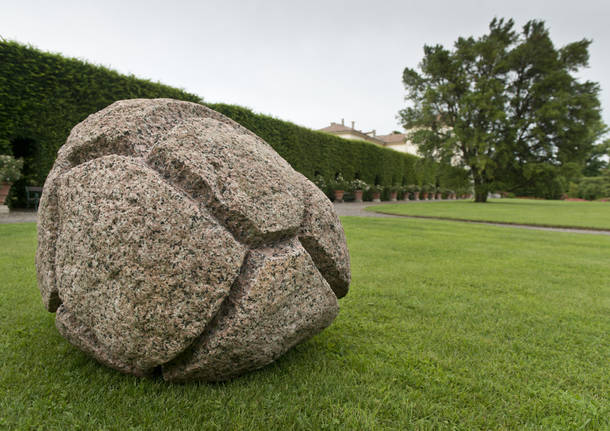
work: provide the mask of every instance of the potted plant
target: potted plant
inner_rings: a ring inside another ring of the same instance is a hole
[[[390,192],[390,201],[397,201],[397,197],[398,193],[401,188],[401,186],[397,184],[394,184],[389,188]]]
[[[322,175],[318,174],[314,178],[312,182],[324,193],[328,192],[327,191],[328,186],[326,182],[326,181]]]
[[[434,187],[435,199],[438,200],[442,200],[442,195],[443,189],[440,187]]]
[[[408,186],[408,189],[414,200],[418,201],[420,199],[420,195],[421,187],[418,185],[413,184]]]
[[[339,174],[336,175],[335,180],[331,183],[331,187],[334,193],[335,202],[343,202],[343,199],[347,184],[340,172]]]
[[[400,187],[401,200],[405,201],[409,200],[409,196],[410,194],[408,186],[404,185]]]
[[[353,179],[349,184],[349,190],[354,193],[354,202],[363,202],[363,192],[369,190],[369,185],[362,180],[358,179]]]
[[[370,188],[372,192],[372,201],[375,202],[379,202],[381,201],[380,197],[382,192],[383,192],[384,188],[382,185],[372,185]]]
[[[16,159],[9,155],[0,155],[0,205],[3,206],[13,183],[21,178],[21,170],[23,166],[23,159]]]
[[[422,192],[422,199],[424,200],[428,200],[431,196],[434,190],[434,186],[430,184],[426,184],[424,185],[423,185],[421,190]]]

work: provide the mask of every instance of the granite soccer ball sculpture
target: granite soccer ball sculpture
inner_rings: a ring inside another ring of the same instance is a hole
[[[56,328],[71,343],[109,367],[143,377],[160,371],[166,381],[224,380],[267,365],[293,347],[330,325],[338,313],[338,299],[347,293],[350,280],[349,258],[344,232],[331,203],[317,187],[296,171],[258,136],[224,116],[199,104],[166,99],[121,100],[90,116],[73,128],[46,181],[39,209],[37,264],[38,283],[46,309],[56,313]]]

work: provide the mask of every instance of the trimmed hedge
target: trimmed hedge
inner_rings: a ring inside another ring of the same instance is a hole
[[[25,185],[42,185],[55,160],[57,150],[65,141],[71,129],[89,115],[120,99],[165,97],[196,102],[201,102],[201,97],[161,84],[123,75],[104,67],[91,65],[82,61],[44,52],[13,42],[0,41],[0,152],[24,158],[24,177],[12,187],[9,203],[13,206],[24,206]]]
[[[298,171],[302,173],[310,179],[319,174],[330,182],[340,172],[347,181],[357,177],[370,184],[377,183],[387,185],[394,183],[408,184],[426,179],[434,175],[433,169],[424,169],[422,159],[412,155],[395,152],[364,141],[349,141],[336,136],[300,127],[288,122],[255,113],[243,107],[223,104],[206,104],[211,108],[233,119],[265,140]]]
[[[248,109],[239,106],[222,104],[205,104],[211,108],[233,119],[265,140],[298,171],[310,179],[321,174],[329,184],[339,172],[348,181],[357,178],[371,184],[380,184],[386,187],[385,196],[390,192],[386,189],[392,185],[425,184],[429,183],[456,190],[466,188],[469,182],[467,174],[464,170],[449,166],[442,166],[434,162],[415,156],[380,147],[367,141],[347,140],[333,135],[304,128],[282,120],[255,113]]]
[[[10,204],[14,206],[24,205],[24,185],[42,185],[55,159],[57,151],[64,142],[73,126],[91,114],[120,99],[165,97],[194,102],[203,103],[200,97],[162,84],[123,75],[104,67],[92,65],[82,61],[44,52],[13,42],[0,42],[0,152],[25,158],[24,178],[15,184],[11,191]],[[246,127],[265,140],[298,171],[311,178],[320,173],[329,183],[338,172],[346,179],[360,178],[368,183],[389,186],[393,184],[421,184],[432,183],[446,188],[459,189],[467,187],[468,181],[465,171],[380,147],[364,141],[350,141],[331,135],[297,126],[291,123],[255,113],[243,107],[223,104],[205,104]]]

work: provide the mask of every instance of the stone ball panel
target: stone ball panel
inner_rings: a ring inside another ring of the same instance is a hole
[[[210,327],[183,356],[162,367],[165,380],[180,381],[196,379],[213,380],[224,380],[261,367],[276,359],[296,344],[314,335],[332,323],[339,311],[337,298],[317,269],[310,256],[296,238],[273,246],[250,250],[244,268],[223,308]]]
[[[248,133],[239,133],[229,125],[212,118],[201,118],[175,127],[151,151],[147,158],[147,163],[184,190],[192,197],[204,203],[220,222],[234,233],[242,241],[254,246],[295,235],[303,216],[303,194],[298,182],[298,174],[266,143]]]
[[[133,367],[143,370],[167,362],[183,350],[199,335],[218,310],[239,272],[247,249],[239,243],[202,208],[168,184],[154,171],[132,159],[122,156],[105,156],[78,166],[65,174],[58,189],[60,228],[56,245],[56,261],[57,285],[62,306],[89,328],[101,346],[113,356],[129,358]]]
[[[303,186],[305,207],[304,216],[298,234],[299,239],[311,256],[317,267],[325,278],[337,296],[341,298],[347,294],[351,278],[350,259],[344,231],[332,204],[328,199],[325,194],[306,178],[301,176]]]

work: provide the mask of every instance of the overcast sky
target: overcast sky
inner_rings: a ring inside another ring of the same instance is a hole
[[[583,78],[600,83],[604,121],[610,125],[610,0],[552,1],[530,0],[392,1],[292,0],[156,1],[103,0],[53,1],[6,0],[2,2],[0,17],[0,36],[49,51],[103,65],[121,72],[179,87],[203,97],[207,101],[237,104],[314,129],[325,127],[332,121],[355,121],[357,129],[385,134],[400,128],[395,115],[405,104],[401,75],[405,67],[416,67],[423,55],[423,45],[440,43],[448,47],[460,36],[485,34],[492,17],[514,18],[519,29],[529,19],[545,20],[557,47],[585,38],[594,40],[590,50],[590,67],[579,74]]]

